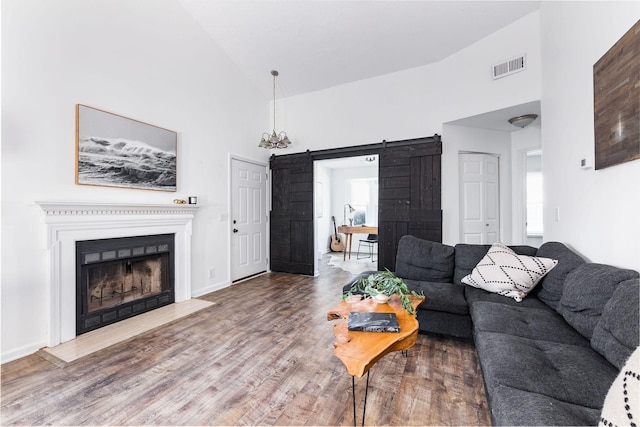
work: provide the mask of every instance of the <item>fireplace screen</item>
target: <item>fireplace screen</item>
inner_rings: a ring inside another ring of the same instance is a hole
[[[77,280],[77,335],[118,321],[174,302],[173,260],[174,235],[155,235],[116,239],[111,239],[77,242],[78,275]]]
[[[169,284],[166,276],[168,272],[167,268],[168,254],[143,260],[129,260],[110,264],[87,267],[88,297],[88,313],[98,310],[118,305],[147,296],[154,295],[169,290]]]

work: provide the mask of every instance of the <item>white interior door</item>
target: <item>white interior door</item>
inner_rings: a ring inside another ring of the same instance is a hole
[[[265,166],[232,158],[231,165],[231,254],[231,280],[235,281],[266,271],[267,265],[266,253],[267,237],[266,186],[266,170]]]
[[[500,227],[499,214],[500,195],[499,190],[499,166],[497,157],[486,154],[460,154],[460,224],[461,241],[470,244],[491,244],[499,241],[499,231]]]

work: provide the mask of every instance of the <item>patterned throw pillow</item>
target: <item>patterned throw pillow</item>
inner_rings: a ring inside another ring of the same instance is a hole
[[[632,354],[611,386],[606,396],[598,426],[608,427],[619,426],[636,426],[640,421],[640,410],[639,406],[640,398],[640,346]]]
[[[494,243],[484,257],[469,274],[462,279],[462,283],[515,299],[517,303],[521,301],[551,269],[557,265],[558,261],[548,258],[519,255],[502,243]]]

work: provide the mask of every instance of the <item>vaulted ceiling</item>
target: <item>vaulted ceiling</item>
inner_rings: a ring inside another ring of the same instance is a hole
[[[539,1],[469,1],[329,0],[179,0],[185,9],[238,66],[241,72],[270,98],[272,85],[270,70],[275,69],[281,74],[277,81],[278,97],[288,97],[440,61],[539,8]]]

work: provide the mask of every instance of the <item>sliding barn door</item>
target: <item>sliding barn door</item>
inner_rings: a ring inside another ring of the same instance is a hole
[[[379,241],[380,255],[378,268],[382,271],[385,267],[394,272],[398,241],[401,237],[408,234],[424,239],[438,242],[442,242],[441,177],[441,159],[442,147],[439,137],[426,139],[424,143],[401,144],[397,145],[386,144],[380,152],[379,189]]]
[[[276,157],[271,157],[270,165],[272,172],[272,206],[270,216],[270,267],[272,271],[314,275],[313,187],[313,161],[308,153],[299,154]]]

